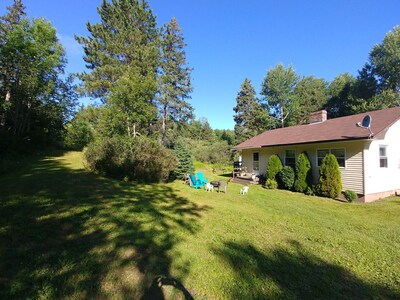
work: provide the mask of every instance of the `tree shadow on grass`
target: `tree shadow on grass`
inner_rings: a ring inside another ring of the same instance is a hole
[[[175,265],[171,275],[172,262],[180,256],[173,248],[187,235],[195,233],[198,228],[197,221],[209,207],[198,205],[176,194],[172,188],[167,185],[134,185],[98,177],[82,170],[74,170],[68,167],[59,160],[52,158],[43,158],[32,165],[22,173],[16,173],[0,179],[0,298],[73,298],[77,299],[92,298],[142,298],[151,291],[154,280],[160,276],[174,280],[182,286],[179,280],[183,280],[190,266],[189,262],[183,263],[179,271]],[[159,293],[157,298],[162,299],[163,295]]]
[[[228,288],[229,298],[234,299],[400,299],[400,293],[379,285],[369,284],[339,265],[332,264],[308,252],[296,241],[289,241],[290,249],[279,248],[267,253],[263,253],[250,244],[246,243],[226,242],[222,248],[214,249],[215,253],[229,263],[237,278],[234,283]]]

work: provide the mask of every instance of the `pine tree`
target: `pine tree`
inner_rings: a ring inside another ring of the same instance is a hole
[[[163,142],[166,143],[167,128],[169,119],[174,122],[187,121],[193,118],[193,109],[189,103],[184,100],[189,99],[192,91],[191,78],[191,74],[192,69],[187,66],[185,50],[184,49],[186,45],[181,30],[178,25],[177,21],[174,17],[169,23],[164,26],[162,31],[161,52],[162,57],[161,64],[161,74],[159,79],[160,87],[159,103],[162,121],[162,125],[161,129]]]
[[[173,173],[173,177],[179,179],[183,179],[185,175],[185,174],[194,172],[194,167],[192,159],[191,154],[185,146],[181,142],[177,142],[174,146],[174,152],[178,161],[177,167],[175,169]]]
[[[259,103],[258,99],[255,97],[256,93],[254,88],[252,85],[250,80],[246,78],[242,84],[241,89],[238,94],[236,98],[237,105],[233,109],[235,113],[234,117],[235,125],[234,129],[235,133],[236,142],[239,143],[260,133],[269,127],[267,123],[270,119]]]
[[[83,82],[83,92],[92,97],[102,99],[110,108],[114,114],[121,114],[120,119],[124,121],[125,132],[129,136],[134,136],[137,130],[147,130],[156,116],[156,109],[154,101],[157,85],[157,70],[159,63],[159,37],[156,25],[156,20],[146,0],[115,0],[111,2],[104,0],[98,10],[102,22],[95,24],[87,24],[90,37],[76,37],[77,41],[82,44],[85,52],[84,59],[90,72],[78,75]]]

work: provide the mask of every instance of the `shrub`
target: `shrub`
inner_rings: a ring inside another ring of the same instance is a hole
[[[282,170],[283,166],[281,161],[278,155],[274,154],[275,155],[271,155],[269,159],[267,164],[267,168],[266,175],[267,179],[271,179],[276,180],[276,177],[280,170]]]
[[[341,174],[338,163],[336,157],[332,154],[327,154],[322,161],[319,171],[320,177],[319,175],[319,180],[317,189],[319,194],[326,197],[335,198],[340,194],[342,187],[341,178]]]
[[[293,168],[289,166],[284,166],[281,171],[280,170],[277,176],[279,181],[279,186],[284,189],[288,190],[292,189],[294,182],[295,178],[295,174]]]
[[[270,179],[268,178],[265,183],[265,187],[268,189],[276,189],[278,188],[278,184],[276,180],[272,179]]]
[[[309,196],[314,196],[315,194],[313,188],[308,186],[304,192],[304,194],[305,194]]]
[[[344,195],[347,201],[349,202],[353,202],[357,199],[357,195],[354,191],[350,190],[346,190],[344,193]]]
[[[304,192],[311,186],[313,181],[312,174],[311,165],[310,161],[306,152],[304,152],[299,154],[295,169],[295,181],[293,187],[295,191],[300,192]]]
[[[91,143],[85,153],[86,162],[89,169],[98,173],[120,179],[153,182],[157,182],[168,179],[170,172],[177,166],[176,158],[173,152],[165,148],[158,142],[144,137],[133,139],[118,136]]]

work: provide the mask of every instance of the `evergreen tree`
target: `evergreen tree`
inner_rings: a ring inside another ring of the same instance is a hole
[[[256,93],[252,85],[250,80],[246,78],[242,84],[241,89],[238,94],[236,98],[237,105],[233,109],[235,113],[234,117],[235,125],[234,130],[235,132],[236,142],[239,143],[260,133],[267,129],[269,125],[268,121],[272,121],[271,120],[266,112],[261,106],[258,99],[255,97]]]
[[[295,102],[294,89],[298,81],[298,77],[294,69],[290,66],[286,69],[283,64],[278,64],[277,66],[269,70],[266,75],[262,84],[261,94],[265,96],[265,104],[270,112],[279,122],[281,127],[285,127],[285,124],[292,125],[290,119],[297,108],[297,103]]]
[[[319,171],[319,181],[317,186],[318,192],[321,196],[333,198],[337,198],[340,193],[342,189],[341,174],[338,163],[336,157],[332,154],[327,154],[322,161]]]
[[[160,87],[159,103],[162,121],[161,129],[163,142],[166,143],[166,138],[168,121],[178,122],[181,121],[186,122],[193,118],[193,108],[185,100],[190,98],[190,94],[192,91],[191,78],[190,74],[192,69],[187,66],[186,59],[184,38],[175,17],[169,23],[164,26],[162,31],[161,52],[162,57],[161,64],[161,74],[159,79]]]
[[[184,144],[178,141],[175,145],[173,149],[177,159],[178,163],[173,173],[173,177],[179,179],[184,179],[185,174],[189,173],[193,173],[195,171],[192,159],[191,154],[188,150],[184,145]]]
[[[281,160],[277,154],[273,154],[275,155],[271,155],[267,163],[267,168],[266,175],[267,179],[273,180],[277,180],[277,175],[283,168],[282,162]]]
[[[119,114],[126,134],[131,137],[139,130],[148,131],[151,124],[156,117],[157,112],[154,100],[157,87],[157,70],[159,63],[159,36],[156,26],[156,20],[146,0],[115,0],[111,2],[104,0],[98,10],[101,21],[96,24],[87,24],[90,37],[76,37],[77,41],[82,44],[85,52],[84,59],[90,72],[78,75],[83,82],[83,92],[92,97],[101,99],[108,104],[113,114]]]
[[[304,192],[308,189],[307,188],[311,186],[312,182],[312,174],[311,163],[306,152],[304,152],[299,154],[296,164],[295,169],[295,175],[294,190],[298,192]]]

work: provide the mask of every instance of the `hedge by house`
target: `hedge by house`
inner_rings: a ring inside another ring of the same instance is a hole
[[[267,179],[275,180],[277,179],[276,177],[280,170],[281,171],[283,167],[281,160],[278,155],[275,154],[270,156],[269,160],[268,160],[266,173]]]
[[[295,191],[300,192],[304,192],[308,189],[306,188],[311,187],[311,186],[313,182],[311,166],[311,162],[310,161],[307,152],[303,152],[299,154],[296,164],[295,169],[295,180],[294,185],[293,187]]]
[[[289,190],[291,190],[293,186],[295,179],[295,173],[292,167],[290,166],[284,166],[281,171],[280,170],[277,176],[279,180],[279,186],[284,189]]]
[[[320,195],[325,197],[336,198],[341,193],[342,187],[341,174],[338,163],[336,157],[332,154],[327,154],[322,161],[319,171],[320,176],[319,177],[319,181],[317,186],[317,190]]]

